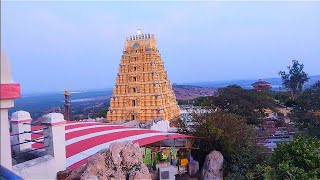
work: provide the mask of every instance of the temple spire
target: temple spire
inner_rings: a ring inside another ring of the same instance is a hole
[[[119,69],[113,94],[113,98],[111,98],[109,110],[107,114],[107,121],[125,121],[136,120],[140,122],[145,122],[158,119],[171,120],[180,115],[180,111],[168,77],[160,54],[157,48],[156,41],[153,35],[150,39],[150,33],[146,34],[142,33],[141,29],[138,29],[137,33],[133,36],[133,41],[126,41],[123,53],[121,57]],[[153,58],[149,58],[152,54]]]

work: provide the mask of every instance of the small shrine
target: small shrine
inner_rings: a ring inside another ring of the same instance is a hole
[[[252,84],[252,85],[254,88],[255,89],[258,91],[264,91],[271,87],[271,83],[265,81],[261,79],[258,80],[258,81]]]

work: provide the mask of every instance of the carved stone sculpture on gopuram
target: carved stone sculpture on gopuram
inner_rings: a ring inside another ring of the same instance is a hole
[[[166,72],[161,56],[157,47],[155,35],[145,34],[139,29],[137,34],[126,38],[123,53],[119,67],[115,85],[113,92],[113,95],[110,101],[110,106],[107,115],[107,120],[110,121],[133,120],[137,120],[141,122],[145,122],[158,119],[167,120],[171,120],[181,114],[177,103],[176,98]]]

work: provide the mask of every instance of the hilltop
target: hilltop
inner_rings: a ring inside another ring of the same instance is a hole
[[[216,89],[211,87],[205,87],[186,85],[177,85],[175,84],[172,86],[177,100],[187,100],[194,99],[199,97],[208,96],[212,96],[216,91]]]
[[[182,83],[186,85],[205,87],[215,87],[213,88],[225,87],[229,85],[236,84],[244,88],[252,88],[251,84],[259,80],[257,79],[253,79],[249,80],[237,80],[219,81],[212,81],[200,82],[186,83]],[[262,79],[270,83],[274,89],[279,89],[282,83],[282,82],[281,78],[265,78],[267,79]],[[313,84],[318,80],[320,80],[320,75],[313,75],[315,76],[310,76],[309,75],[310,79],[306,84],[305,82],[305,87],[308,87]]]
[[[63,112],[64,97],[63,92],[57,92],[55,93],[43,93],[27,95],[23,95],[22,97],[15,100],[15,106],[9,110],[9,114],[15,111],[21,110],[25,110],[31,113],[32,117],[36,119],[43,115],[44,113],[55,112]],[[71,113],[74,115],[81,115],[81,118],[98,115],[101,116],[101,113],[106,111],[109,105],[109,101],[112,94],[112,89],[107,89],[105,90],[89,90],[81,92],[72,93],[71,98]],[[238,84],[244,88],[252,88],[251,83],[252,83],[258,80],[237,80],[235,81],[213,81],[207,82],[187,83],[183,85],[172,84],[173,90],[175,94],[177,100],[189,100],[205,96],[210,96],[217,92],[217,88],[224,87],[234,84]],[[264,79],[272,84],[274,90],[279,89],[281,82],[281,78],[268,78]],[[318,80],[320,80],[320,75],[315,76],[310,76],[310,79],[306,86],[307,87],[314,83]]]

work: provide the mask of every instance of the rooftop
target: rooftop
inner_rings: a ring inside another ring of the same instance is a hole
[[[142,146],[165,140],[180,138],[189,138],[190,136],[174,133],[169,133],[158,131],[152,130],[127,127],[120,125],[113,125],[104,123],[94,122],[78,122],[68,121],[65,127],[66,150],[67,166],[68,167],[73,169],[86,163],[88,158],[92,155],[103,149],[108,148],[111,143],[114,142],[132,141],[133,143],[137,143]],[[37,148],[41,148],[44,144],[33,144],[32,147]],[[36,134],[32,134],[32,139],[37,139],[40,135]],[[39,125],[38,127],[33,126],[34,129],[39,129]]]

